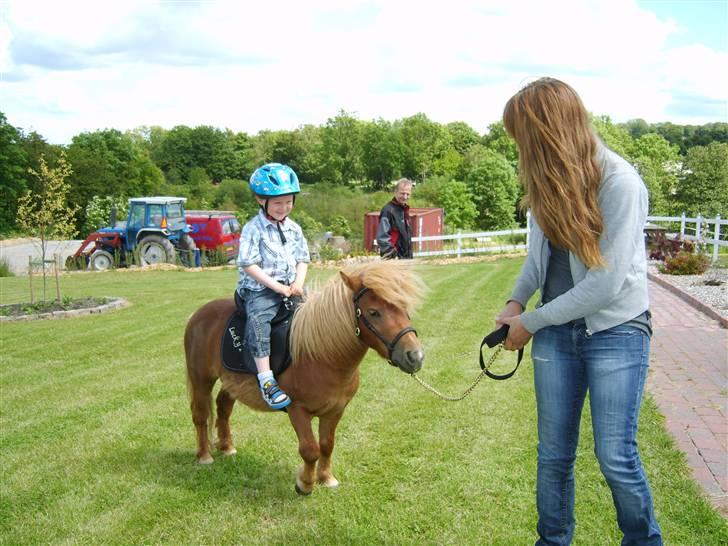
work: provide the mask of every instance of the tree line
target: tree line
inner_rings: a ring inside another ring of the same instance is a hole
[[[7,236],[21,230],[17,222],[18,201],[28,192],[42,191],[35,176],[43,159],[51,169],[63,158],[70,165],[68,206],[77,210],[75,226],[80,236],[99,227],[113,202],[122,205],[128,198],[149,195],[173,195],[187,197],[189,209],[236,210],[243,220],[257,209],[246,184],[251,172],[263,163],[275,161],[290,165],[298,174],[304,190],[294,215],[308,233],[327,230],[346,235],[361,236],[364,212],[379,209],[390,197],[392,181],[404,176],[417,182],[412,205],[443,207],[447,229],[505,229],[524,222],[518,207],[521,191],[517,176],[518,153],[514,142],[506,135],[501,122],[492,123],[483,135],[464,122],[436,123],[422,113],[393,121],[360,119],[354,114],[341,111],[320,126],[304,125],[292,130],[262,131],[254,135],[209,126],[143,127],[129,132],[107,129],[75,135],[68,146],[51,145],[40,135],[11,125],[0,111],[0,235]],[[607,116],[593,116],[593,124],[602,141],[637,167],[650,192],[650,214],[659,215],[681,213],[711,215],[724,212],[728,197],[728,123],[713,123],[701,126],[646,123],[643,119],[615,125]]]

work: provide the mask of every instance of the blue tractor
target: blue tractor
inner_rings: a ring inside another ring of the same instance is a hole
[[[111,227],[102,228],[88,236],[76,253],[68,259],[69,264],[80,265],[81,260],[88,269],[103,270],[116,266],[128,266],[138,255],[138,265],[143,266],[164,263],[176,263],[178,255],[182,264],[188,266],[200,266],[199,250],[189,233],[190,229],[186,222],[184,204],[187,198],[177,197],[144,197],[129,199],[129,209],[126,221],[116,222],[112,211]]]

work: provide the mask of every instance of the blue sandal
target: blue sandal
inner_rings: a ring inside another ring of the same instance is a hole
[[[278,385],[275,379],[268,379],[261,387],[262,396],[265,401],[272,409],[276,410],[283,409],[291,403],[291,399]]]

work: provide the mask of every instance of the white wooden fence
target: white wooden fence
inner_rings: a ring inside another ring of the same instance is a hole
[[[451,235],[412,237],[414,257],[433,256],[442,256],[451,255],[459,257],[465,254],[490,253],[505,252],[519,250],[527,250],[529,242],[529,230],[525,228],[516,228],[516,229],[470,233],[457,233]],[[515,235],[525,235],[525,243],[504,244],[496,239]],[[427,245],[422,244],[428,241],[443,241],[446,248],[439,250],[423,250]],[[527,214],[527,225],[530,225],[530,210]]]
[[[706,218],[699,215],[693,218],[687,217],[684,213],[679,217],[656,216],[648,216],[647,221],[665,228],[669,235],[679,235],[681,239],[693,241],[706,247],[712,246],[712,262],[718,261],[719,248],[728,246],[728,229],[720,229],[728,224],[728,220],[722,219],[720,214],[712,218]]]
[[[413,237],[413,253],[415,257],[434,256],[461,256],[467,254],[505,252],[519,250],[527,250],[529,243],[529,230],[525,228],[469,233],[458,233],[450,235]],[[665,229],[668,235],[679,235],[681,239],[694,241],[707,247],[712,245],[712,261],[717,261],[720,247],[728,246],[728,230],[720,227],[728,225],[728,220],[721,219],[720,214],[713,218],[705,218],[699,215],[693,219],[683,214],[677,217],[657,216],[648,216],[647,221]],[[525,235],[525,243],[504,244],[498,241],[499,237]],[[439,250],[426,250],[424,243],[429,241],[443,241],[446,248]],[[530,225],[530,212],[527,212],[527,225]]]

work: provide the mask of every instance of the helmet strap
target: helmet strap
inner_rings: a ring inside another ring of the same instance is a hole
[[[264,212],[267,219],[275,223],[281,240],[281,244],[285,245],[287,241],[284,235],[280,224],[286,220],[287,216],[280,221],[272,217],[268,212],[268,199],[265,199],[265,204],[263,205],[259,204],[260,208],[262,208]],[[295,194],[293,197],[295,203]]]

